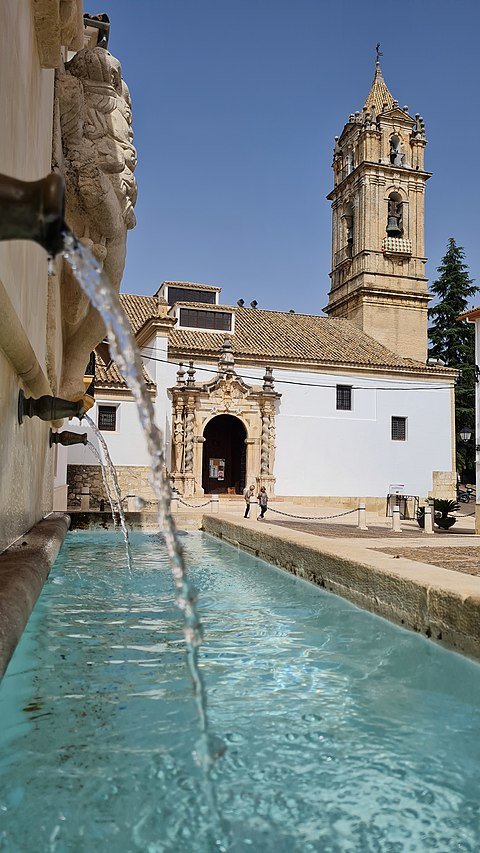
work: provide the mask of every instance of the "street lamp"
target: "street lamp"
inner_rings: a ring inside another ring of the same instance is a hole
[[[461,440],[466,443],[469,442],[472,437],[472,431],[468,426],[464,426],[460,429],[459,433]],[[475,451],[480,453],[480,444],[475,444]]]

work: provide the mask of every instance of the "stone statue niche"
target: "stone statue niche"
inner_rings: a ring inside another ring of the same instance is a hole
[[[135,226],[134,206],[138,192],[133,174],[136,164],[136,151],[133,145],[131,103],[128,88],[123,80],[120,63],[105,48],[81,49],[56,75],[56,97],[61,140],[62,161],[58,164],[66,179],[66,222],[80,240],[91,249],[103,268],[115,290],[119,291],[125,263],[127,230]],[[63,369],[59,395],[69,399],[77,399],[83,395],[83,375],[90,353],[101,340],[105,332],[103,322],[77,284],[68,266],[63,264],[61,287],[63,338]]]

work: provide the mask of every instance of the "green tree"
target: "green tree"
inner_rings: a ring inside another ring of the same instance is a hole
[[[431,285],[431,290],[438,301],[428,312],[430,322],[429,335],[430,343],[429,356],[443,361],[446,365],[457,369],[459,373],[455,391],[455,406],[457,469],[471,480],[474,476],[475,464],[474,441],[466,444],[460,439],[459,432],[462,426],[467,426],[475,433],[475,364],[474,325],[457,321],[458,316],[467,310],[470,302],[478,289],[469,276],[468,268],[464,261],[464,250],[450,237],[445,255],[437,271],[440,277]]]

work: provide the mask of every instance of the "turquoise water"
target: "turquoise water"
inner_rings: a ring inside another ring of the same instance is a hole
[[[213,773],[227,850],[269,853],[372,851],[390,853],[480,851],[480,667],[219,542],[195,533],[182,538],[198,591],[206,635],[200,658],[207,685],[211,726],[228,747]],[[111,853],[215,850],[202,774],[193,758],[199,727],[184,658],[181,615],[172,604],[172,580],[160,538],[133,533],[134,576],[127,576],[123,539],[112,534],[70,533],[0,688],[0,850],[17,853],[95,853],[107,848]]]

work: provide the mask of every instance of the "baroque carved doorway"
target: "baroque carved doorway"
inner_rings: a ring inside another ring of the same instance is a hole
[[[169,389],[172,399],[172,483],[186,497],[231,489],[241,492],[247,481],[266,488],[270,495],[274,495],[275,422],[276,404],[282,395],[275,391],[272,368],[266,366],[262,385],[247,384],[244,379],[236,374],[232,343],[227,335],[221,347],[217,375],[207,382],[196,382],[193,361],[186,372],[180,362],[175,386]]]
[[[214,493],[229,493],[242,494],[246,484],[246,446],[245,442],[247,435],[245,427],[239,418],[228,414],[223,414],[215,417],[206,424],[203,435],[205,440],[203,444],[202,485],[205,494]]]

